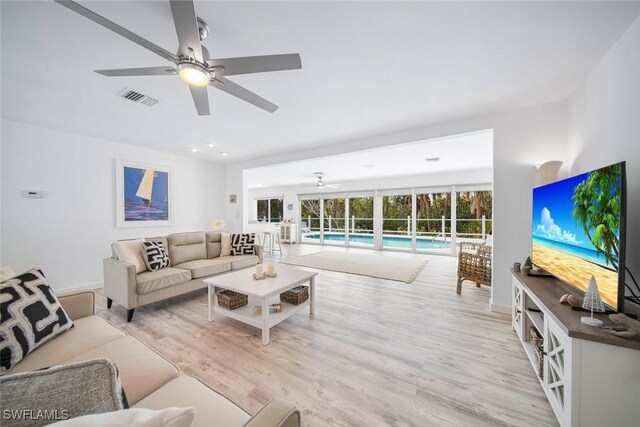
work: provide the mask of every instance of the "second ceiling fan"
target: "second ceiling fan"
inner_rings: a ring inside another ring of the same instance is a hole
[[[206,22],[196,16],[193,0],[169,0],[179,44],[177,54],[172,53],[75,2],[70,0],[54,0],[58,3],[102,26],[145,48],[171,62],[170,66],[117,69],[95,70],[95,72],[109,77],[177,75],[188,84],[198,114],[202,116],[210,113],[207,87],[212,86],[271,113],[277,110],[278,106],[226,78],[225,76],[275,71],[302,69],[299,53],[217,59],[211,59],[208,51],[201,43],[210,32]]]

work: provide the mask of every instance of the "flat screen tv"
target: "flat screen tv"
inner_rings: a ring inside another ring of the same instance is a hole
[[[561,280],[583,291],[587,289],[591,276],[595,276],[601,298],[605,304],[617,311],[622,311],[624,302],[626,193],[625,180],[625,163],[621,162],[533,189],[532,254],[532,262]]]

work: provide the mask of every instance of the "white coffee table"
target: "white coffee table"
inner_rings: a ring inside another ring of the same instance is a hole
[[[314,315],[315,307],[315,276],[319,273],[312,271],[304,270],[284,265],[278,263],[277,270],[277,277],[260,280],[254,280],[252,276],[255,270],[250,268],[223,274],[203,281],[208,284],[208,298],[209,322],[213,321],[214,312],[221,314],[258,328],[262,330],[262,345],[270,344],[269,330],[292,315],[308,306],[310,310],[310,315]],[[308,300],[298,305],[282,303],[282,313],[269,313],[269,304],[280,302],[279,294],[291,288],[309,282],[310,292]],[[248,304],[233,311],[218,305],[216,292],[221,289],[227,289],[248,295]],[[258,315],[253,312],[256,305],[261,305],[263,314]]]

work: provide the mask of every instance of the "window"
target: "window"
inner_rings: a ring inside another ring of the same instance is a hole
[[[283,198],[270,198],[266,199],[255,199],[256,205],[256,218],[258,221],[269,222],[282,222],[284,214],[284,207]]]

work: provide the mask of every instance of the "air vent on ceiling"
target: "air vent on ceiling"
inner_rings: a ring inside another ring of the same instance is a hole
[[[146,95],[142,94],[131,89],[126,89],[118,95],[121,97],[133,101],[140,104],[148,106],[152,106],[158,103],[159,101]]]

